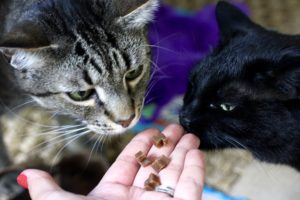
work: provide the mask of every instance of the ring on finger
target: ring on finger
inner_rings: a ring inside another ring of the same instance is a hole
[[[176,190],[171,187],[167,186],[160,185],[162,186],[160,186],[156,187],[155,191],[158,192],[164,193],[172,197],[174,196],[175,191]]]

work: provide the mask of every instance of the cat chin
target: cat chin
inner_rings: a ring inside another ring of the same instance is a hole
[[[113,127],[109,128],[106,128],[104,129],[100,127],[93,125],[87,125],[87,128],[94,132],[95,133],[101,135],[119,135],[124,133],[129,129],[127,128],[117,127],[111,128]]]

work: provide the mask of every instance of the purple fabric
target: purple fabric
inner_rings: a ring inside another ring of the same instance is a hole
[[[183,95],[187,87],[189,73],[194,66],[201,61],[201,60],[211,49],[217,45],[219,37],[219,32],[215,14],[215,5],[208,5],[199,11],[194,13],[189,13],[177,10],[167,5],[162,5],[156,14],[156,19],[149,27],[149,40],[152,47],[153,54],[152,58],[153,62],[152,69],[156,72],[150,84],[152,83],[156,83],[147,96],[146,100],[146,104],[155,104],[156,108],[155,112],[150,120],[151,121],[155,120],[159,115],[161,109],[171,101],[175,97],[179,95]],[[243,11],[248,12],[248,7],[244,4],[237,4]]]

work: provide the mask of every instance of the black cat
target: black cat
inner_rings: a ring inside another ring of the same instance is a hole
[[[274,31],[265,29],[254,23],[242,12],[227,2],[220,2],[217,6],[216,14],[221,31],[221,38],[220,45],[206,58],[191,73],[188,90],[184,99],[184,105],[180,115],[180,123],[190,132],[196,133],[202,141],[202,149],[244,148],[252,152],[255,157],[261,160],[273,163],[290,165],[300,171],[300,49],[300,36],[280,34]]]

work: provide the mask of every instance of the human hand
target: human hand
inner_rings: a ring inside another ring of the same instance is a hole
[[[155,129],[149,129],[137,135],[125,148],[107,172],[96,188],[87,196],[83,196],[70,193],[63,190],[57,185],[49,174],[38,170],[26,170],[19,176],[18,180],[21,185],[28,187],[32,200],[111,200],[174,200],[178,199],[183,200],[197,200],[201,199],[204,180],[204,168],[203,157],[201,153],[198,149],[200,142],[198,138],[191,134],[184,135],[184,130],[178,125],[169,125],[163,132],[168,138],[168,145],[160,149],[152,146],[151,138],[160,132]],[[161,179],[162,185],[174,188],[174,197],[170,197],[169,195],[164,193],[144,190],[144,182],[148,177],[150,173],[155,173],[151,167],[144,168],[139,166],[135,158],[135,154],[140,150],[144,152],[148,152],[148,155],[155,156],[165,155],[170,157],[171,161],[169,165],[159,173]]]

